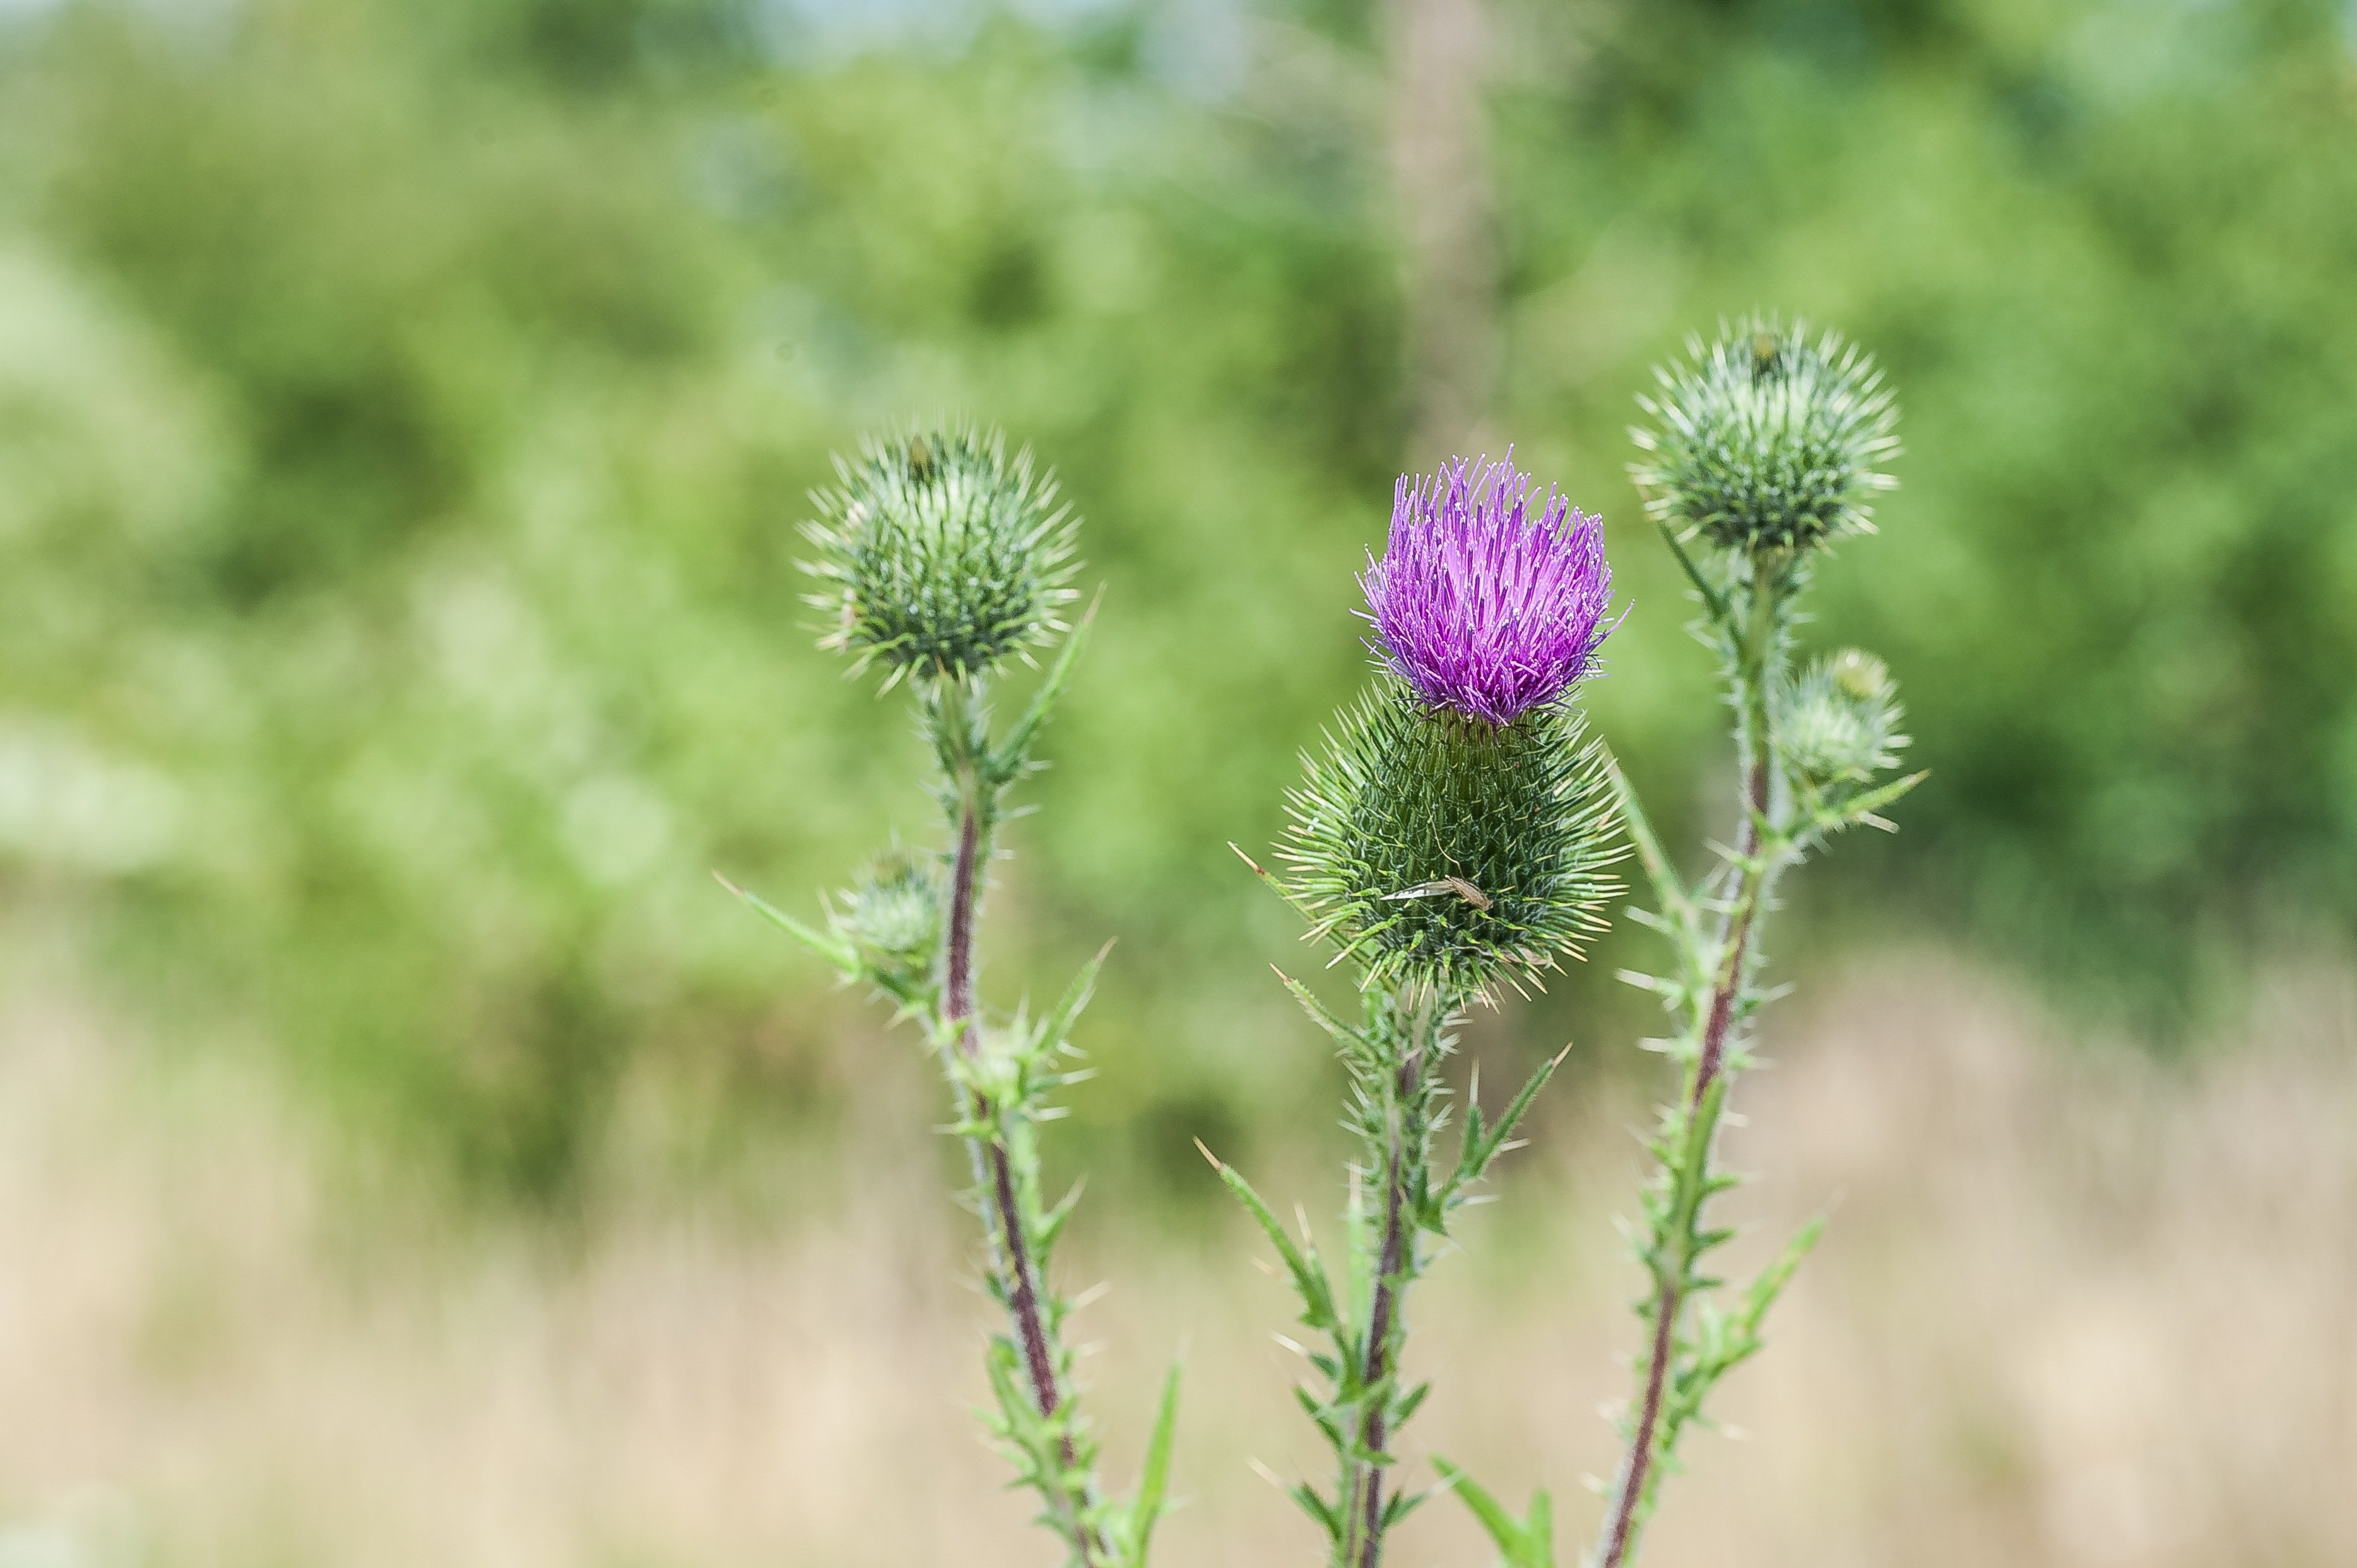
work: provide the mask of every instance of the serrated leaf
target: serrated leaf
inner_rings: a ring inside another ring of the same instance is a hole
[[[1285,972],[1272,965],[1272,969],[1290,993],[1320,1028],[1343,1045],[1371,1045],[1363,1032],[1344,1022],[1302,984]]]
[[[1486,1140],[1477,1146],[1469,1144],[1460,1165],[1460,1180],[1480,1180],[1486,1175],[1487,1169],[1506,1146],[1544,1087],[1568,1055],[1569,1045],[1541,1065],[1489,1130]]]
[[[1197,1146],[1260,1226],[1278,1251],[1292,1277],[1296,1290],[1305,1305],[1303,1321],[1314,1329],[1329,1330],[1340,1325],[1329,1279],[1312,1247],[1297,1246],[1251,1185],[1236,1170],[1222,1162],[1198,1141]]]
[[[1321,1525],[1330,1541],[1340,1541],[1341,1534],[1340,1521],[1336,1510],[1306,1481],[1290,1487],[1286,1495]]]
[[[1756,1279],[1746,1294],[1742,1320],[1747,1330],[1756,1336],[1759,1326],[1803,1260],[1822,1238],[1827,1219],[1821,1214],[1809,1219],[1782,1251]]]
[[[753,892],[739,886],[716,870],[713,874],[720,885],[752,909],[836,967],[847,979],[857,980],[866,971],[850,941],[832,932],[821,932],[780,910]]]
[[[1094,986],[1114,942],[1109,940],[1080,970],[1053,1011],[1044,1017],[1032,1037],[1037,1050],[1052,1051],[1063,1046],[1077,1018],[1092,996]],[[1079,1075],[1068,1074],[1063,1076],[1069,1080]]]
[[[1694,929],[1694,900],[1651,825],[1640,800],[1615,757],[1608,750],[1605,754],[1605,774],[1618,805],[1620,820],[1661,908],[1659,919],[1680,932],[1691,934]]]
[[[998,748],[985,757],[984,765],[993,783],[1003,785],[1019,778],[1028,766],[1030,746],[1066,684],[1089,634],[1105,590],[1101,586],[1088,607],[1064,640],[1057,655],[1026,708]]]
[[[1126,1510],[1122,1533],[1127,1568],[1146,1568],[1152,1532],[1164,1508],[1178,1413],[1181,1368],[1175,1361],[1168,1373],[1141,1471],[1137,1492]]]
[[[1460,1468],[1437,1456],[1433,1461],[1445,1487],[1460,1497],[1499,1551],[1502,1568],[1554,1568],[1551,1498],[1544,1488],[1534,1492],[1527,1521],[1518,1520]]]

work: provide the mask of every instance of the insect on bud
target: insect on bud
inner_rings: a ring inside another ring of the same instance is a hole
[[[1691,338],[1688,363],[1654,371],[1661,394],[1638,400],[1656,425],[1631,431],[1646,457],[1631,468],[1650,513],[1683,535],[1700,534],[1727,550],[1747,554],[1768,550],[1806,551],[1846,534],[1872,532],[1870,496],[1896,483],[1875,466],[1898,454],[1895,403],[1869,357],[1829,331],[1812,343],[1803,325],[1755,315],[1707,347]]]
[[[1616,856],[1608,846],[1610,803],[1600,776],[1600,755],[1577,710],[1563,704],[1539,705],[1505,725],[1425,703],[1399,681],[1386,679],[1342,717],[1287,802],[1293,821],[1282,855],[1293,868],[1295,894],[1333,938],[1378,980],[1421,979],[1458,993],[1485,992],[1495,978],[1528,984],[1603,928],[1598,910],[1615,889],[1602,871]]]
[[[851,653],[858,669],[880,661],[891,668],[887,686],[908,675],[942,681],[986,674],[1010,655],[1022,656],[1063,628],[1057,607],[1070,601],[1075,518],[1056,500],[1053,477],[1035,477],[1028,451],[1008,459],[1001,435],[961,426],[918,429],[891,439],[864,441],[856,461],[836,458],[837,485],[811,497],[819,516],[803,530],[817,553],[803,568],[823,585],[808,601],[827,614],[830,627],[821,645]]]

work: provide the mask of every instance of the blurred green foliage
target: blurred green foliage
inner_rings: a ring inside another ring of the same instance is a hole
[[[1288,925],[1223,849],[1272,839],[1297,746],[1361,678],[1352,572],[1383,524],[1408,432],[1379,28],[1341,4],[817,5],[751,0],[70,0],[0,7],[0,848],[7,898],[89,927],[106,971],[191,1032],[258,1028],[354,1104],[422,1133],[486,1187],[554,1198],[573,1189],[630,1075],[651,1062],[724,1103],[823,1101],[842,1013],[815,1000],[820,979],[705,880],[719,865],[784,898],[831,881],[889,830],[931,833],[907,718],[813,650],[793,564],[806,492],[860,427],[945,409],[996,421],[1060,469],[1107,607],[998,899],[1020,936],[1004,987],[1120,932],[1087,1121],[1160,1144],[1291,1103],[1325,1063],[1262,970]],[[1606,521],[1632,612],[1590,706],[1647,789],[1704,827],[1723,810],[1707,664],[1622,472],[1632,396],[1686,331],[1760,304],[1835,324],[1879,355],[1903,399],[1902,489],[1824,575],[1820,630],[1889,657],[1932,779],[1890,843],[1845,845],[1821,911],[1934,921],[2040,968],[2068,993],[2169,1013],[2205,956],[2357,911],[2357,446],[2349,390],[2357,356],[2357,70],[2342,10],[2293,0],[1493,0],[1505,367],[1491,427]],[[1606,1004],[1601,963],[1530,1031]]]

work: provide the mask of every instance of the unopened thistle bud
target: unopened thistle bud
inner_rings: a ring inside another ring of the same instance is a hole
[[[883,985],[894,990],[911,990],[924,981],[936,947],[941,926],[940,889],[935,873],[921,858],[897,848],[885,852],[865,867],[851,889],[842,897],[836,926],[850,940],[860,960]]]
[[[1813,663],[1794,681],[1777,730],[1778,744],[1793,775],[1815,788],[1864,783],[1896,765],[1910,738],[1898,731],[1903,718],[1895,683],[1881,660],[1858,650],[1848,650]]]
[[[1400,483],[1387,553],[1362,576],[1386,678],[1340,719],[1288,801],[1292,821],[1286,850],[1296,896],[1341,947],[1379,981],[1422,980],[1460,993],[1534,981],[1601,927],[1597,911],[1613,889],[1605,877],[1609,800],[1600,779],[1600,754],[1565,697],[1593,667],[1609,583],[1598,524],[1552,496],[1534,509],[1529,482],[1505,463],[1471,469],[1459,461],[1426,484]]]
[[[1765,550],[1803,551],[1848,533],[1871,532],[1871,496],[1896,482],[1876,467],[1898,453],[1895,403],[1869,357],[1829,331],[1812,343],[1802,322],[1784,326],[1771,317],[1751,317],[1708,346],[1690,338],[1688,363],[1654,371],[1662,394],[1638,400],[1656,426],[1631,431],[1646,457],[1631,468],[1652,514],[1684,535],[1700,533],[1725,549],[1747,554]]]
[[[1069,601],[1075,518],[1056,501],[1053,477],[1035,477],[1028,451],[1006,457],[1003,436],[963,426],[925,428],[887,440],[864,440],[856,461],[836,458],[837,486],[812,495],[819,515],[804,531],[818,553],[804,568],[825,586],[809,600],[831,618],[821,645],[851,653],[860,669],[880,660],[892,669],[888,684],[910,673],[928,679],[954,679],[986,673],[1010,655],[1022,655],[1062,628],[1057,607]]]

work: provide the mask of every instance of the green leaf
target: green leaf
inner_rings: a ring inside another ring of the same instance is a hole
[[[1437,1456],[1433,1461],[1446,1488],[1458,1495],[1497,1547],[1503,1568],[1554,1568],[1551,1496],[1543,1488],[1534,1492],[1527,1521],[1519,1520],[1459,1467]]]
[[[835,966],[847,979],[857,980],[865,970],[851,942],[834,933],[818,931],[767,902],[758,895],[739,886],[716,870],[714,875],[719,884],[758,913]]]
[[[1364,1032],[1344,1022],[1302,984],[1283,971],[1272,965],[1272,971],[1318,1026],[1339,1042],[1347,1045],[1372,1046],[1371,1042]]]
[[[1656,519],[1663,536],[1714,619],[1723,624],[1729,623],[1732,618],[1731,610],[1725,596],[1706,580],[1678,537],[1675,528],[1665,520]]]
[[[1180,1364],[1174,1362],[1167,1376],[1141,1473],[1137,1492],[1127,1509],[1122,1531],[1126,1568],[1146,1568],[1152,1532],[1165,1506],[1168,1471],[1174,1445],[1181,1373]]]
[[[984,769],[994,783],[1004,785],[1020,777],[1029,765],[1028,752],[1036,736],[1067,683],[1085,642],[1105,590],[1101,586],[1079,621],[1066,637],[1058,654],[1024,712],[1008,733],[1004,743],[984,759]]]
[[[1063,1045],[1079,1015],[1090,1000],[1103,964],[1115,942],[1110,939],[1082,968],[1053,1011],[1042,1020],[1034,1036],[1038,1049],[1053,1050]]]
[[[1469,1122],[1466,1148],[1460,1160],[1459,1174],[1450,1189],[1462,1183],[1480,1180],[1528,1112],[1536,1097],[1572,1048],[1568,1043],[1561,1051],[1540,1066],[1483,1137],[1476,1138],[1476,1123]]]
[[[1909,775],[1845,801],[1841,811],[1846,822],[1864,823],[1894,832],[1896,828],[1875,814],[1884,807],[1893,803],[1909,792],[1929,777],[1929,770],[1923,770]]]
[[[1289,1488],[1286,1495],[1322,1526],[1330,1540],[1340,1541],[1343,1532],[1337,1507],[1329,1504],[1308,1482],[1302,1482]]]
[[[1615,757],[1607,751],[1604,758],[1606,777],[1613,791],[1627,834],[1660,904],[1662,915],[1690,934],[1695,929],[1693,899],[1651,825],[1640,800]]]
[[[1218,1159],[1199,1139],[1198,1148],[1268,1236],[1291,1274],[1295,1287],[1305,1306],[1303,1321],[1314,1329],[1331,1330],[1339,1325],[1330,1283],[1312,1247],[1306,1250],[1294,1242],[1254,1188],[1239,1173]]]
[[[1760,1273],[1747,1292],[1740,1320],[1747,1335],[1756,1339],[1760,1326],[1799,1267],[1822,1237],[1827,1221],[1822,1213],[1808,1220],[1772,1262]]]

